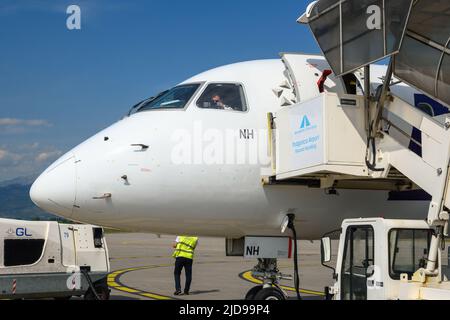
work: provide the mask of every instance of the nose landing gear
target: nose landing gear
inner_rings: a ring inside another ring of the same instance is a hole
[[[284,291],[279,284],[281,280],[294,280],[297,297],[298,300],[302,300],[300,292],[300,285],[298,267],[298,255],[297,234],[294,222],[295,222],[295,214],[287,214],[282,224],[281,230],[283,234],[289,228],[292,232],[292,238],[294,242],[294,277],[280,273],[277,263],[277,259],[263,258],[258,259],[258,265],[252,270],[252,276],[263,280],[263,285],[252,288],[246,295],[246,300],[287,300],[288,296]]]
[[[292,280],[292,277],[281,273],[280,272],[277,265],[277,259],[258,259],[258,265],[254,268],[252,272],[252,276],[263,280],[263,285],[260,285],[253,288],[247,293],[245,300],[255,300],[259,301],[268,300],[287,300],[288,296],[280,286],[279,284],[281,280]]]

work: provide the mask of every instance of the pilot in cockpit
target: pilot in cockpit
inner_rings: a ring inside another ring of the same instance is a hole
[[[229,105],[224,104],[220,95],[217,94],[212,96],[212,106],[215,108],[225,110],[232,110],[234,109],[228,106]]]

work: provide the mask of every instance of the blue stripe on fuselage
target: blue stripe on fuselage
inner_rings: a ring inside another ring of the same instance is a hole
[[[429,97],[423,94],[415,94],[414,97],[415,103],[415,107],[433,117],[439,116],[441,115],[448,114],[449,110],[443,105]],[[409,149],[415,153],[422,158],[422,147],[413,141],[410,141]],[[416,141],[421,144],[422,142],[422,133],[418,128],[413,128],[412,134],[412,138]]]

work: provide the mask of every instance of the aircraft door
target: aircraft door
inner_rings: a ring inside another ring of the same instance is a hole
[[[344,254],[341,273],[341,300],[367,300],[368,288],[368,280],[372,275],[368,273],[373,270],[374,262],[374,230],[372,226],[352,226],[347,229],[345,244]]]

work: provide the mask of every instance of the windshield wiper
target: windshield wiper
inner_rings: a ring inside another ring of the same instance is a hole
[[[132,115],[136,109],[148,100],[150,100],[148,99],[146,100],[144,100],[138,103],[131,108],[127,115],[128,117]],[[150,98],[151,99],[154,99],[152,98],[154,97]]]
[[[159,98],[168,92],[170,90],[166,90],[153,97],[151,97],[140,102],[132,107],[128,113],[128,117],[137,112],[138,112],[141,107],[149,103],[150,103]]]

